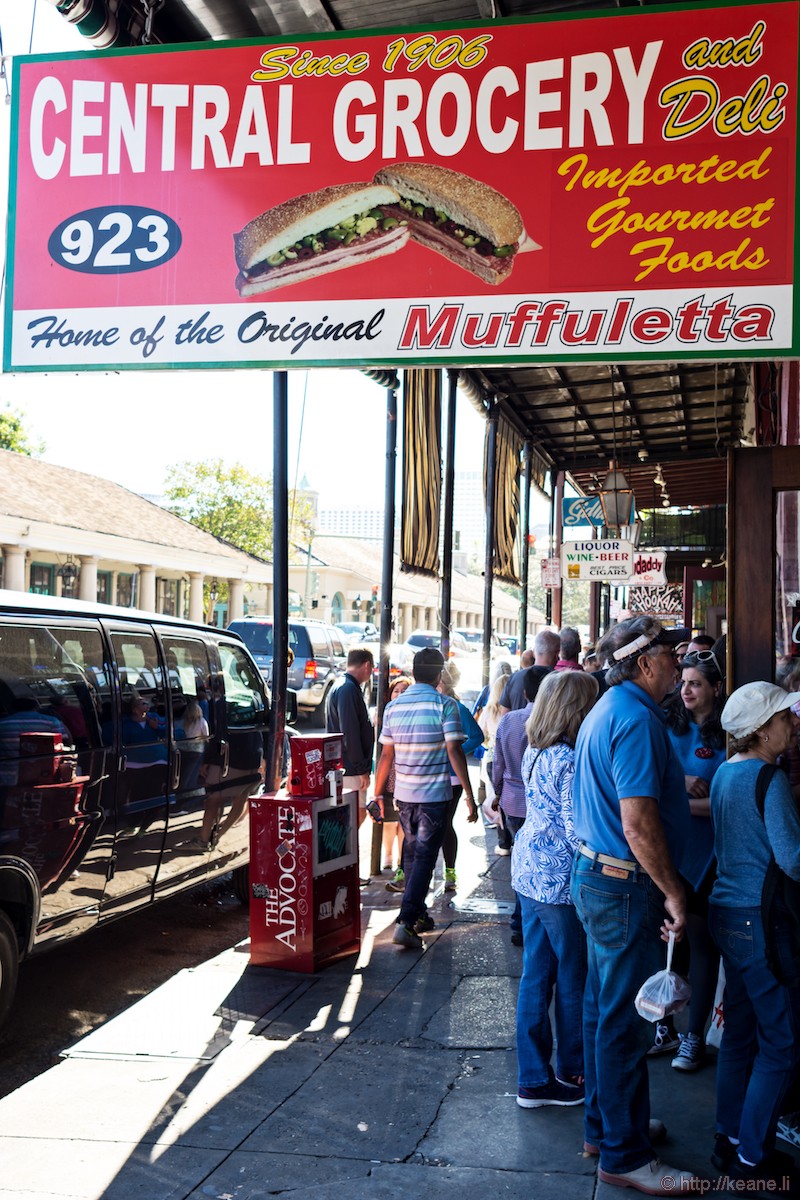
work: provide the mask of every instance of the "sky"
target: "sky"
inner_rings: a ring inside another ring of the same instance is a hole
[[[38,373],[0,376],[0,405],[18,409],[34,439],[45,442],[44,460],[111,479],[135,492],[161,495],[169,465],[218,457],[262,475],[272,475],[273,380],[270,371],[170,371],[158,372]],[[309,486],[320,494],[320,507],[379,507],[383,505],[385,454],[385,390],[355,370],[289,371],[289,486],[306,476]],[[57,12],[49,0],[0,0],[0,28],[4,56],[88,49],[88,43]],[[483,421],[465,397],[459,393],[456,444],[456,471],[482,470]],[[0,204],[6,209],[10,106],[0,99]]]

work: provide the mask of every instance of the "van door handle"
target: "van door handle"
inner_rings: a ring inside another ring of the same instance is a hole
[[[181,771],[181,752],[173,742],[171,749],[173,757],[173,771],[171,783],[171,790],[176,793],[180,785]]]
[[[222,757],[222,761],[221,774],[222,778],[226,778],[229,770],[230,744],[223,739],[220,743],[220,749]]]

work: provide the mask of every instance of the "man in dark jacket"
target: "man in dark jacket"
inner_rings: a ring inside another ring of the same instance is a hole
[[[371,773],[374,747],[374,730],[369,718],[363,692],[364,685],[372,678],[374,660],[370,650],[357,648],[349,651],[345,675],[331,692],[328,706],[327,732],[342,734],[344,771],[344,790],[358,791],[358,824],[362,824],[366,814],[366,797]]]

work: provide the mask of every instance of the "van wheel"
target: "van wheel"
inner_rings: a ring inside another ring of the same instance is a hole
[[[249,863],[234,869],[232,873],[232,882],[234,893],[242,905],[249,907],[250,897],[249,868]]]
[[[19,964],[19,949],[15,929],[5,912],[0,911],[0,1029],[4,1023],[10,1011],[16,990]]]

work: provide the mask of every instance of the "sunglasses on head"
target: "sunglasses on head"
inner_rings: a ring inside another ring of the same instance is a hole
[[[683,658],[682,667],[691,667],[695,661],[705,663],[712,662],[720,678],[724,678],[724,674],[712,649],[704,649],[690,652]]]

